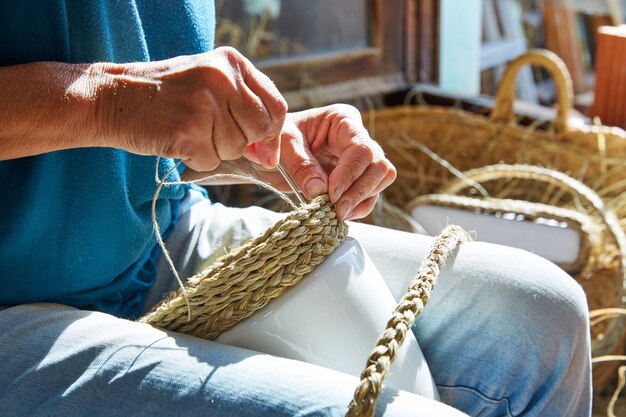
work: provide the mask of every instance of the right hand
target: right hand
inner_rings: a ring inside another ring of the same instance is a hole
[[[287,111],[286,102],[272,82],[235,49],[224,47],[199,55],[183,56],[157,62],[121,64],[101,64],[105,87],[99,89],[96,119],[101,133],[111,145],[137,154],[154,155],[180,159],[191,168],[198,171],[213,171],[224,160],[235,160],[247,154],[267,167],[274,167],[279,162],[280,142],[279,137]]]

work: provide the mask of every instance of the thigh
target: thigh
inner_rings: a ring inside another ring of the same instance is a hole
[[[0,312],[0,415],[65,416],[148,416],[153,417],[179,415],[194,416],[344,416],[357,382],[357,378],[304,363],[278,358],[157,329],[150,326],[120,319],[102,313],[82,311],[53,304],[35,304],[14,307]],[[382,394],[377,413],[385,416],[421,415],[460,416],[460,414],[444,406],[408,393],[389,390]]]

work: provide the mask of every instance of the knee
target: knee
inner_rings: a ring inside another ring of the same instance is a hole
[[[515,261],[511,263],[512,269],[500,275],[495,291],[499,291],[511,303],[516,304],[519,312],[523,312],[527,319],[535,323],[536,328],[543,327],[554,336],[556,331],[567,332],[571,335],[582,336],[588,332],[588,307],[585,293],[582,288],[572,277],[550,261],[526,251],[507,248],[502,252],[512,251],[510,257],[514,257]]]
[[[499,322],[496,328],[500,331],[509,331],[513,335],[520,335],[520,331],[531,333],[530,338],[546,338],[550,340],[560,337],[581,342],[587,337],[589,320],[587,301],[581,286],[570,276],[554,264],[534,254],[521,250],[478,242],[473,242],[463,246],[451,267],[443,271],[440,281],[443,290],[439,296],[450,297],[448,302],[454,302],[461,298],[478,322],[490,323]],[[437,296],[437,288],[433,296]]]

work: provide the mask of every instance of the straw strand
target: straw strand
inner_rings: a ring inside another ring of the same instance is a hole
[[[382,383],[391,365],[395,359],[407,333],[427,303],[437,280],[440,271],[450,253],[460,244],[470,239],[466,232],[458,226],[449,226],[436,238],[434,243],[422,262],[415,278],[411,283],[406,294],[398,304],[384,331],[379,338],[375,347],[366,361],[366,366],[361,375],[361,380],[355,392],[346,417],[355,417],[359,416],[370,417],[374,415],[377,398],[382,390]]]

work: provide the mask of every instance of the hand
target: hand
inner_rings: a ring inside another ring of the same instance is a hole
[[[279,162],[279,137],[287,110],[286,103],[272,82],[233,48],[218,48],[211,52],[190,56],[182,56],[157,62],[122,64],[101,64],[106,87],[100,89],[97,122],[103,135],[112,141],[112,145],[136,153],[183,159],[186,165],[197,171],[212,171],[221,161],[238,159],[245,154],[266,167],[273,167]]]
[[[336,204],[338,217],[343,220],[355,219],[367,216],[375,206],[379,193],[391,184],[397,176],[395,168],[385,156],[383,150],[368,134],[362,123],[359,111],[352,106],[344,105],[335,105],[288,114],[281,135],[281,163],[307,197],[312,198],[323,193],[329,193],[331,200]],[[261,179],[269,181],[282,190],[287,190],[286,185],[280,182],[277,175],[257,168],[256,175]]]

